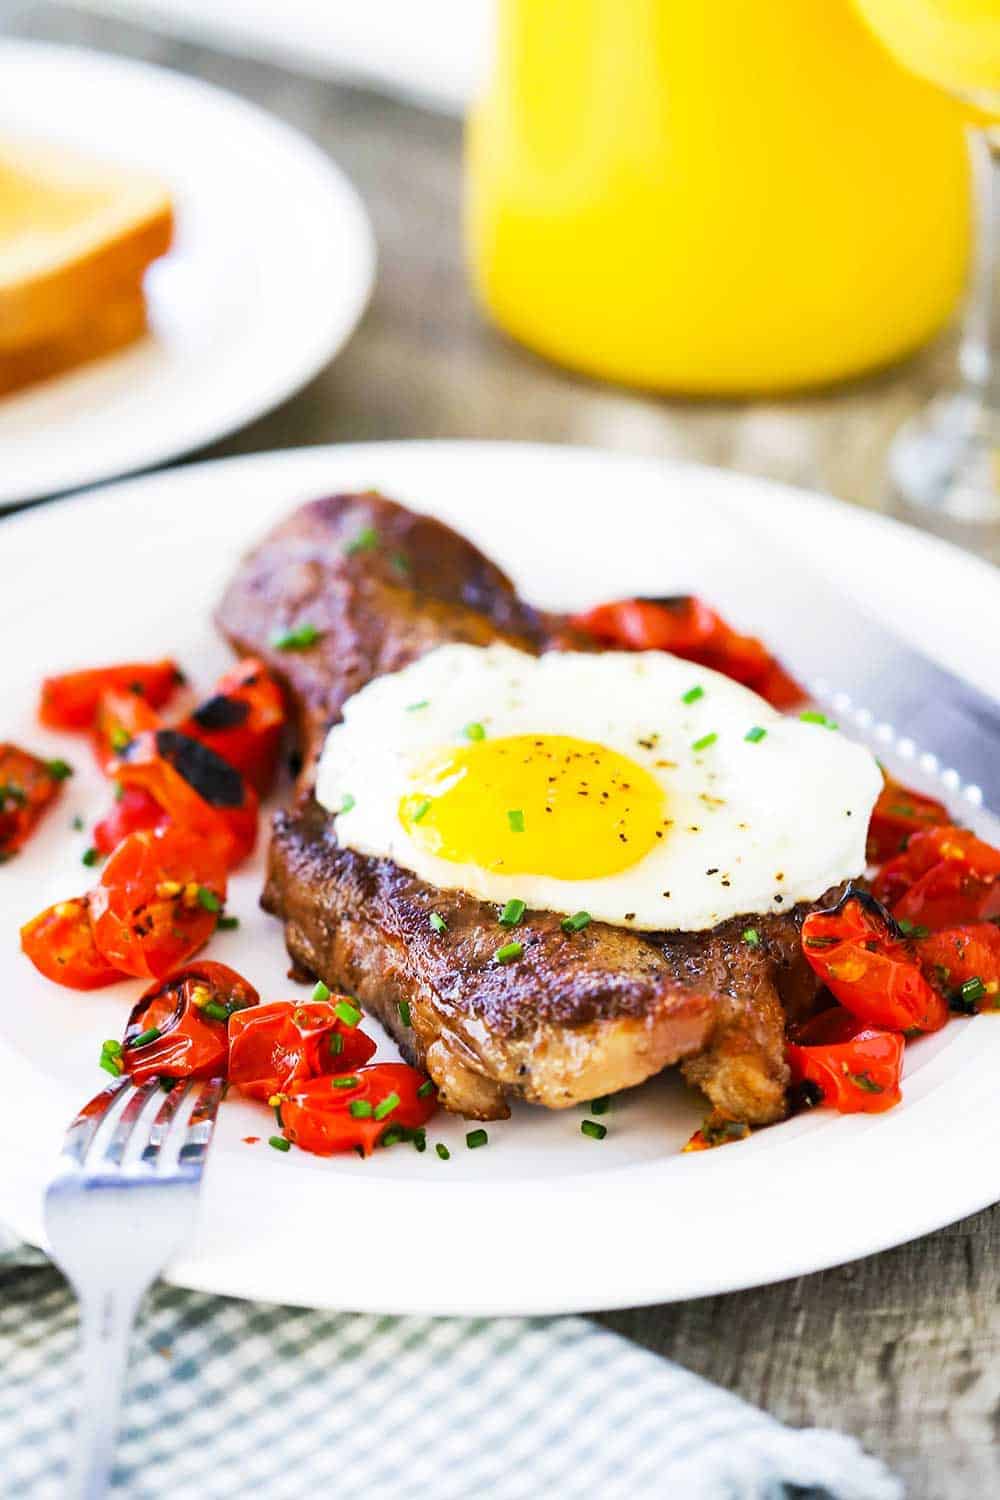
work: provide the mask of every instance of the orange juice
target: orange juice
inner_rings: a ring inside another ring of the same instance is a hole
[[[1000,0],[856,0],[859,10],[882,41],[905,67],[945,88],[1000,113]]]
[[[894,63],[846,0],[500,0],[493,75],[469,123],[467,149],[467,238],[474,281],[482,303],[500,326],[538,351],[578,370],[640,386],[697,394],[766,392],[824,383],[884,364],[917,347],[949,320],[963,285],[969,242],[968,164],[959,106]]]

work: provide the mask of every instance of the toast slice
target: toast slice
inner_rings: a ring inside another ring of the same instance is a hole
[[[137,340],[147,330],[147,309],[141,286],[137,285],[114,298],[100,304],[70,329],[54,337],[13,349],[0,349],[0,398],[26,386],[59,375],[84,364],[115,352]]]
[[[173,211],[168,192],[159,179],[145,173],[93,161],[67,148],[0,139],[0,354],[30,347],[36,349],[68,337],[67,347],[90,348],[85,326],[94,327],[105,304],[118,304],[118,316],[109,314],[103,329],[126,327],[124,308],[133,298],[150,263],[170,249],[173,233]]]

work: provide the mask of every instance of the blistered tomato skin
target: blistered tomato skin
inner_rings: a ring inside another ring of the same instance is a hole
[[[262,662],[249,657],[220,679],[212,695],[201,703],[179,727],[182,733],[202,743],[239,771],[262,797],[269,791],[276,767],[285,715],[282,693]]]
[[[58,797],[63,782],[72,770],[63,761],[47,761],[11,743],[0,743],[0,864],[12,857],[25,843],[34,831],[43,815]]]
[[[260,1003],[258,993],[238,972],[223,964],[204,960],[172,973],[146,990],[132,1011],[125,1034],[121,1058],[122,1068],[137,1085],[156,1077],[175,1078],[227,1077],[229,1054],[229,1027],[231,1018]]]
[[[225,864],[216,850],[184,830],[170,827],[153,832],[141,831],[128,836],[110,857],[90,898],[90,917],[95,945],[113,967],[139,978],[160,978],[191,957],[210,939],[227,896]]]
[[[816,1017],[798,1030],[787,1049],[787,1057],[794,1084],[808,1082],[818,1087],[825,1102],[843,1113],[882,1113],[901,1101],[900,1085],[905,1042],[899,1033],[872,1027],[838,1007]]]
[[[935,1031],[945,1024],[949,1015],[947,1002],[924,977],[913,943],[905,939],[888,912],[872,897],[851,887],[834,909],[809,914],[802,925],[802,951],[807,961],[842,1006],[867,1024],[881,1029]]]
[[[123,787],[142,789],[159,804],[172,823],[198,836],[203,842],[213,844],[223,855],[230,869],[250,855],[256,841],[258,801],[255,791],[238,770],[205,745],[171,728],[140,734],[127,745],[108,771]]]
[[[345,1074],[369,1062],[376,1052],[376,1043],[357,1026],[349,1027],[335,1014],[336,996],[329,1001],[296,1003],[283,1000],[235,1014],[230,1024],[230,1057],[229,1078],[246,1096],[267,1101],[274,1095],[293,1088],[305,1080],[334,1073]]]
[[[354,1150],[367,1157],[386,1136],[397,1139],[425,1125],[436,1109],[436,1092],[423,1074],[405,1064],[383,1063],[355,1069],[351,1074],[317,1078],[298,1085],[280,1102],[280,1116],[285,1138],[302,1149],[321,1156]]]
[[[85,896],[56,903],[25,924],[20,931],[21,948],[38,971],[57,984],[84,991],[100,988],[120,981],[126,976],[106,959],[94,942],[88,907],[90,899]]]
[[[157,662],[127,663],[72,672],[46,678],[43,682],[39,706],[39,720],[50,728],[68,730],[88,730],[93,728],[101,695],[108,690],[130,693],[142,697],[152,709],[163,707],[184,678],[175,661],[165,659]]]

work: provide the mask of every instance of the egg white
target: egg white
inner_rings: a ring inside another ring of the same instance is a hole
[[[555,652],[536,658],[499,643],[485,648],[455,644],[441,646],[397,673],[376,678],[346,702],[341,723],[330,730],[318,768],[316,797],[333,815],[340,845],[392,861],[435,887],[462,891],[499,905],[517,896],[531,909],[570,914],[585,909],[596,920],[644,930],[704,930],[736,915],[785,911],[864,871],[867,824],[883,779],[872,755],[833,729],[781,715],[755,694],[717,673],[660,652],[595,654]],[[465,744],[463,727],[479,721],[490,738],[520,734],[560,734],[596,742],[631,758],[659,779],[673,824],[665,838],[632,866],[613,875],[576,881],[540,875],[506,875],[435,856],[416,843],[399,821],[398,808],[417,767],[434,749]],[[696,702],[684,703],[684,695],[696,685],[704,690]],[[709,733],[718,738],[699,752],[693,746]],[[754,743],[745,737],[756,726],[767,732]]]

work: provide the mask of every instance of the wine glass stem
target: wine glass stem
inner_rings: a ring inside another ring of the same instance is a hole
[[[969,393],[982,405],[1000,411],[1000,302],[996,296],[995,279],[997,256],[997,216],[1000,211],[1000,141],[992,139],[989,129],[971,127],[970,140],[978,214],[978,229],[971,285],[966,307],[960,353],[960,368]]]

